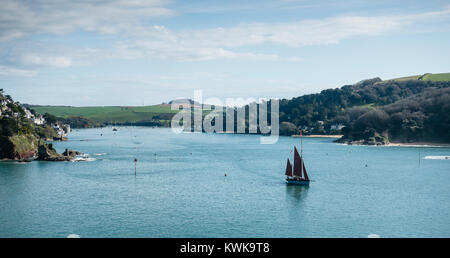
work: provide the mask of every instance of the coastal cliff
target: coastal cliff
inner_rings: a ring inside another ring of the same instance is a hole
[[[38,156],[40,148],[46,148],[45,141],[64,140],[67,135],[70,131],[70,127],[64,124],[58,123],[55,121],[48,121],[42,116],[16,102],[8,95],[3,95],[3,91],[0,89],[0,160],[12,160],[29,161],[34,159]]]
[[[20,160],[29,160],[34,158],[37,154],[38,144],[39,140],[35,135],[27,134],[29,135],[24,135],[4,136],[0,136],[0,155],[1,159]]]

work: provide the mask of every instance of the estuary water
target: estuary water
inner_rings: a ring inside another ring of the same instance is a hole
[[[175,134],[169,129],[137,127],[119,127],[117,133],[108,128],[73,130],[67,142],[55,142],[54,146],[60,153],[67,147],[90,155],[87,162],[35,162],[28,163],[0,162],[0,237],[66,237],[73,234],[82,237],[365,237],[372,235],[383,237],[450,237],[450,159],[426,158],[450,156],[450,148],[348,146],[332,143],[333,139],[321,138],[303,138],[304,160],[312,182],[309,187],[285,185],[284,172],[287,158],[292,156],[291,150],[301,142],[298,138],[280,137],[277,144],[260,145],[260,135],[197,134],[189,133]],[[134,157],[138,160],[135,173]]]

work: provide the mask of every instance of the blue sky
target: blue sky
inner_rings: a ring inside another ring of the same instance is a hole
[[[386,79],[425,73],[450,72],[450,1],[384,1],[351,0],[338,1],[285,0],[281,1],[183,1],[153,0],[79,1],[59,0],[13,1],[1,0],[0,11],[0,87],[21,103],[78,106],[156,104],[178,98],[193,98],[194,90],[202,90],[204,98],[213,97],[222,98],[288,98],[355,83],[360,80],[375,77]]]

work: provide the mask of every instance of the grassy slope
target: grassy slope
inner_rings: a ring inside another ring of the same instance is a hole
[[[66,118],[74,116],[80,116],[100,122],[111,122],[115,123],[145,121],[151,120],[155,116],[163,114],[173,114],[177,112],[176,110],[171,110],[170,106],[162,105],[155,105],[153,106],[131,107],[105,106],[99,107],[81,107],[59,106],[32,106],[32,108],[41,114],[49,113],[56,116]]]
[[[392,79],[394,81],[401,81],[414,80],[418,80],[420,76],[421,75],[416,75],[412,76],[403,77]]]

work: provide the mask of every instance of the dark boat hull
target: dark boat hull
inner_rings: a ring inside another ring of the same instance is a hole
[[[308,186],[310,182],[309,180],[294,180],[286,179],[286,183],[288,184],[297,185],[306,185]]]

